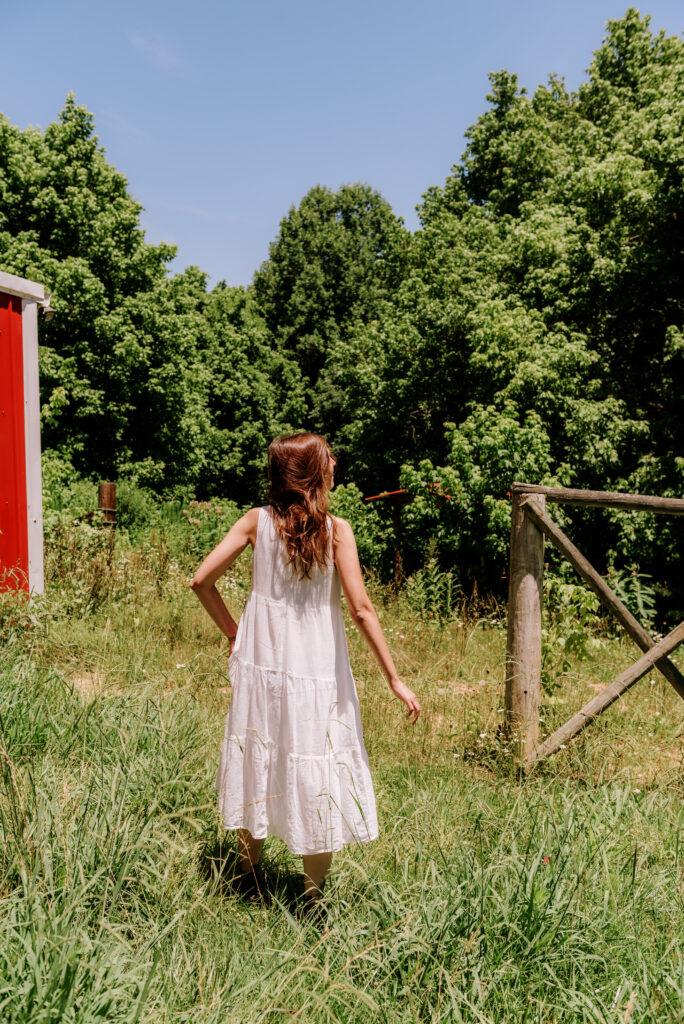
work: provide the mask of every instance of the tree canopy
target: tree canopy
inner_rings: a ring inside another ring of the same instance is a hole
[[[162,493],[222,494],[245,504],[260,498],[267,442],[284,430],[311,429],[324,433],[338,453],[349,508],[358,508],[360,494],[406,486],[416,498],[404,512],[406,564],[418,566],[435,546],[443,563],[493,586],[505,562],[507,535],[506,491],[512,479],[680,495],[684,484],[684,426],[676,411],[684,367],[683,211],[684,169],[684,41],[651,31],[649,19],[632,8],[611,23],[579,89],[571,93],[555,75],[531,94],[505,69],[492,75],[487,108],[467,133],[467,148],[442,185],[429,188],[421,199],[419,231],[409,233],[380,194],[365,184],[344,185],[336,191],[317,184],[283,220],[266,260],[247,289],[219,286],[210,291],[198,268],[170,275],[171,246],[149,246],[125,178],[107,163],[90,114],[70,96],[58,121],[44,130],[21,131],[0,119],[0,266],[43,282],[53,293],[54,319],[40,328],[44,444],[63,453],[83,475],[125,475]],[[602,564],[635,562],[657,575],[682,554],[682,543],[668,521],[616,513],[578,519],[579,539]],[[381,545],[368,541],[367,548],[382,563]]]

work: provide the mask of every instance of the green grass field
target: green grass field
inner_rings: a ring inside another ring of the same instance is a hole
[[[684,824],[681,726],[684,709],[671,688],[657,676],[646,678],[555,759],[521,783],[500,733],[505,635],[501,609],[466,604],[445,622],[422,617],[402,597],[372,583],[370,587],[401,673],[422,699],[423,714],[414,730],[408,727],[356,630],[348,635],[382,826],[379,841],[335,856],[322,922],[300,921],[293,912],[301,864],[275,839],[265,844],[265,897],[247,901],[230,887],[235,839],[218,826],[213,781],[230,693],[226,645],[187,587],[197,553],[157,532],[132,545],[82,528],[63,527],[48,551],[49,590],[28,614],[7,597],[1,605],[4,648],[0,672],[0,821],[3,837],[0,871],[0,1020],[8,1022],[273,1022],[292,1018],[304,1022],[670,1022],[684,1020],[683,896],[680,838]],[[553,685],[544,703],[544,730],[558,724],[637,656],[630,643],[601,632],[575,661],[559,657],[551,623],[546,672]],[[247,559],[224,580],[226,599],[238,611],[248,589]]]

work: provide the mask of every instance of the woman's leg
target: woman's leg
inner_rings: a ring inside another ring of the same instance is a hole
[[[317,899],[322,893],[323,885],[332,861],[332,852],[327,852],[319,854],[303,856],[303,866],[305,885],[304,892],[307,899]]]
[[[251,873],[258,862],[264,841],[264,839],[255,839],[247,829],[239,829],[237,834],[238,842],[238,852],[241,869],[244,874]]]

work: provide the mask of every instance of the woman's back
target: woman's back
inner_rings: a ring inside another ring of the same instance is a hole
[[[335,570],[332,551],[332,517],[327,516],[330,535],[328,554],[328,564],[325,569],[314,565],[309,577],[300,578],[299,574],[293,572],[284,542],[276,531],[271,506],[259,508],[258,528],[253,561],[253,591],[273,601],[283,601],[295,608],[303,609],[322,606],[339,600],[340,594],[339,582]]]
[[[325,569],[314,565],[309,578],[301,578],[292,571],[284,542],[275,529],[271,508],[267,506],[259,510],[258,525],[252,567],[252,588],[241,619],[233,655],[244,663],[271,670],[284,671],[291,675],[329,679],[346,670],[347,654],[340,600],[340,581],[332,558],[332,519],[328,517],[330,533],[329,561]]]

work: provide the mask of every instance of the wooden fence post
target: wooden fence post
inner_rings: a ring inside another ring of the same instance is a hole
[[[116,484],[112,482],[100,482],[98,489],[98,507],[103,514],[103,521],[105,524],[114,525],[116,521]]]
[[[539,718],[541,687],[542,605],[543,561],[544,539],[542,532],[524,513],[524,503],[529,495],[513,492],[512,500],[511,542],[505,692],[505,730],[521,763],[532,757],[539,740]],[[543,497],[535,496],[537,501],[544,501]]]

